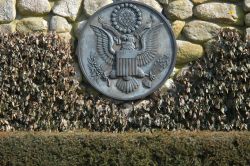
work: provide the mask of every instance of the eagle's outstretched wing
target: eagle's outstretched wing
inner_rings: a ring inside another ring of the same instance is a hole
[[[151,62],[157,54],[158,51],[157,51],[159,44],[158,42],[159,38],[159,30],[162,26],[164,24],[159,24],[155,26],[154,26],[147,30],[146,31],[143,35],[141,41],[142,46],[142,50],[139,53],[137,57],[138,66],[143,66]]]
[[[101,57],[107,64],[111,65],[113,64],[115,52],[113,48],[112,47],[114,43],[112,36],[109,33],[102,29],[98,27],[91,25],[91,27],[95,33],[96,34],[97,42],[97,51],[98,53]]]

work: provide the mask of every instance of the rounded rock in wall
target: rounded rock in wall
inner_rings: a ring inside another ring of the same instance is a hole
[[[7,24],[0,24],[0,32],[6,34],[12,33],[16,31],[16,27],[15,23],[11,23]]]
[[[164,12],[167,17],[172,20],[178,20],[176,19],[183,20],[184,20],[188,18],[192,17],[193,13],[193,5],[191,1],[187,0],[177,0],[179,1],[174,1],[169,3],[167,7],[164,7]]]
[[[190,40],[196,42],[201,43],[205,42],[214,37],[215,37],[221,28],[221,27],[216,24],[204,21],[199,20],[195,20],[186,24],[186,25],[183,30],[184,35]]]
[[[244,0],[244,9],[245,11],[249,11],[250,13],[250,0]]]
[[[47,21],[40,17],[27,17],[29,18],[24,18],[18,21],[16,26],[16,30],[19,32],[27,33],[28,32],[38,32],[36,31],[42,32],[46,32],[48,29],[48,25]]]
[[[224,3],[212,2],[211,3],[207,3],[199,5],[195,7],[194,8],[194,15],[199,18],[199,19],[204,20],[215,22],[223,23],[231,25],[244,25],[244,13],[241,7],[237,5],[228,3]]]
[[[72,27],[64,17],[57,16],[53,16],[50,21],[50,29],[51,31],[55,31],[59,33],[68,32],[70,32]]]
[[[95,1],[91,0],[84,0],[83,3],[84,8],[85,12],[88,15],[86,16],[90,16],[92,15],[99,9],[104,6],[112,3],[114,1],[110,0],[93,0]]]
[[[195,4],[201,4],[209,1],[213,1],[211,0],[193,0],[191,1]]]
[[[177,44],[178,48],[177,53],[177,59],[176,64],[179,65],[184,65],[203,56],[204,54],[204,50],[202,46],[198,44],[195,44],[187,41],[177,40]]]
[[[39,16],[44,15],[50,12],[51,8],[50,4],[48,0],[19,0],[17,3],[17,8],[19,12],[23,15],[28,15]]]
[[[86,23],[88,21],[84,20],[76,23],[75,22],[74,29],[74,34],[77,39],[80,35],[81,33],[81,31]]]
[[[246,26],[250,27],[250,13],[249,13],[245,15],[245,22]]]
[[[169,0],[155,0],[157,1],[161,4],[163,5],[167,5],[169,2]]]
[[[177,20],[172,23],[172,28],[176,38],[178,38],[182,31],[186,23],[184,22],[186,21],[183,21]]]
[[[157,0],[134,0],[136,1],[144,3],[147,5],[148,5],[153,8],[159,12],[162,12],[162,8],[163,9],[159,3],[158,4]]]
[[[15,3],[16,5],[16,0],[0,0],[0,23],[8,23],[12,21],[16,18],[16,10]]]
[[[249,47],[250,45],[250,28],[247,28],[246,31],[245,38],[247,42],[248,40]]]
[[[54,7],[53,8],[53,13],[66,18],[70,21],[75,21],[78,15],[79,10],[81,6],[82,0],[61,0],[57,2],[56,2]]]

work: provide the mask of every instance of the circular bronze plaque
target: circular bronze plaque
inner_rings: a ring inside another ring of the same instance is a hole
[[[89,81],[92,86],[105,95],[118,100],[133,100],[142,98],[157,90],[166,80],[171,73],[175,64],[176,52],[176,44],[174,35],[168,22],[162,15],[152,8],[142,3],[131,1],[123,1],[118,3],[114,3],[103,8],[97,12],[91,17],[82,30],[79,39],[78,51],[78,56],[81,68],[85,78]]]

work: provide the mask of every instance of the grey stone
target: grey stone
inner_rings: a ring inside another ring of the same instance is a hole
[[[185,22],[183,21],[177,20],[173,22],[172,25],[172,29],[176,38],[178,38],[182,31],[185,25]]]
[[[57,16],[53,16],[50,21],[50,29],[51,31],[55,31],[59,33],[68,32],[70,32],[72,28],[72,27],[64,17]]]
[[[164,95],[162,94],[167,94],[168,92],[168,90],[173,89],[175,88],[175,84],[173,79],[171,78],[169,78],[163,85],[160,89],[161,94]]]
[[[16,27],[15,23],[12,23],[8,24],[0,24],[0,33],[6,34],[15,32],[16,28]]]
[[[244,0],[244,10],[246,11],[250,11],[250,0]]]
[[[17,4],[18,11],[23,15],[29,15],[38,16],[46,14],[50,12],[51,8],[50,4],[48,0],[19,0]]]
[[[133,0],[136,1],[141,2],[155,9],[159,12],[162,12],[162,8],[160,4],[160,3],[163,4],[168,4],[168,0]],[[125,0],[113,0],[113,2],[116,2],[123,1]],[[93,2],[90,0],[92,4],[93,3],[95,2]],[[99,1],[101,0],[97,0]]]
[[[176,20],[178,19],[180,20],[184,20],[188,18],[192,17],[193,13],[192,8],[193,10],[193,3],[188,0],[178,0],[176,1],[170,2],[168,6],[166,7],[164,7],[164,12],[168,18],[172,20]]]
[[[204,50],[202,46],[201,45],[192,43],[187,41],[177,40],[177,44],[178,48],[177,53],[177,59],[176,64],[178,65],[182,65],[186,64],[203,56],[204,52]]]
[[[74,27],[74,32],[77,39],[80,35],[83,28],[87,21],[83,20],[85,21],[81,21],[75,24]]]
[[[216,24],[204,21],[196,20],[195,20],[186,24],[186,25],[183,30],[184,35],[190,40],[196,42],[202,43],[209,40],[217,35],[217,34],[221,28],[221,27]]]
[[[173,71],[170,77],[170,78],[174,78],[176,75],[180,70],[180,68],[176,67],[174,67]]]
[[[96,1],[90,0],[84,0],[83,3],[84,3],[84,7],[85,13],[89,16],[93,15],[97,10],[104,6],[109,4],[113,2],[112,0],[94,0]]]
[[[147,5],[150,6],[155,9],[159,12],[162,12],[162,8],[161,5],[156,1],[158,0],[134,0],[137,1],[142,2]],[[163,0],[165,1],[167,0]]]
[[[82,0],[61,0],[57,2],[56,3],[53,9],[53,13],[54,13],[61,16],[65,17],[71,21],[75,21],[78,15],[79,10],[81,6]]]
[[[245,15],[245,24],[248,26],[250,26],[250,13],[249,13]]]
[[[18,21],[16,26],[16,30],[20,32],[28,33],[29,32],[38,32],[36,31],[42,32],[46,32],[48,29],[48,25],[47,21],[40,17],[31,17],[27,18],[24,18]]]
[[[84,5],[83,4],[85,12],[86,13],[88,17],[89,16],[93,15],[97,10],[104,6],[109,4],[113,2],[112,0],[94,0],[96,1],[90,0],[85,0],[83,1]],[[134,0],[137,1],[142,2],[152,7],[158,11],[159,12],[163,11],[162,10],[162,8],[160,4],[155,0]]]
[[[191,1],[195,4],[201,4],[212,0],[193,0]]]
[[[10,22],[14,20],[16,16],[16,10],[15,6],[16,4],[16,0],[0,0],[0,23],[6,23]]]
[[[169,2],[169,0],[157,0],[160,4],[165,5],[167,5]]]
[[[203,20],[207,20],[210,21],[223,23],[231,25],[244,25],[244,13],[241,7],[237,5],[228,3],[224,3],[210,2],[212,3],[207,3],[199,5],[194,8],[194,15],[199,18]]]
[[[250,47],[250,28],[247,28],[246,31],[245,38],[247,42],[248,40],[248,44]]]
[[[193,0],[191,1],[195,4],[200,4],[212,1],[215,1],[213,0]],[[219,1],[226,2],[239,2],[239,0],[221,0]]]

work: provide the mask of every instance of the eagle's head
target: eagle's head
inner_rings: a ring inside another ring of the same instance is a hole
[[[135,37],[133,35],[129,34],[125,34],[121,36],[122,46],[123,49],[135,49]]]

